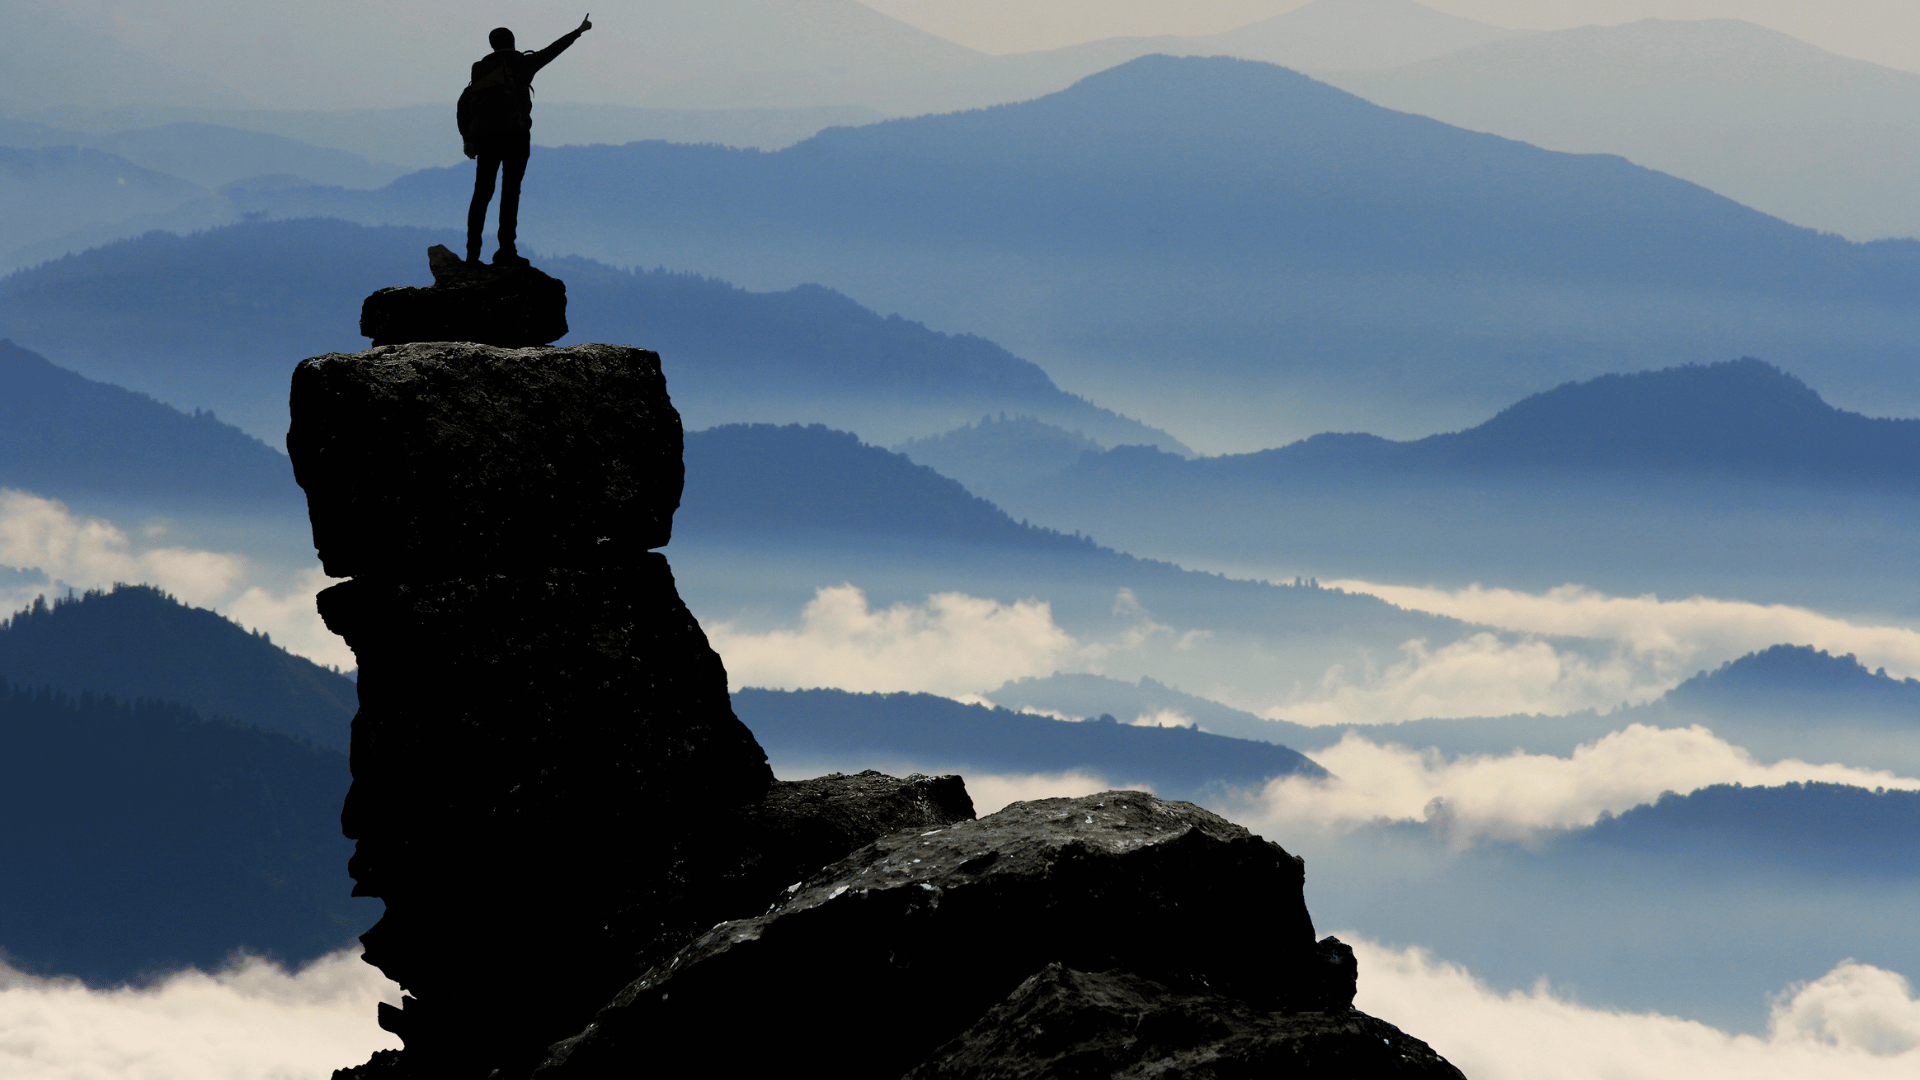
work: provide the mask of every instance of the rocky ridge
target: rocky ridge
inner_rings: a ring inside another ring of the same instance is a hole
[[[406,1044],[334,1077],[453,1080],[763,1074],[809,1060],[854,1077],[1187,1075],[1460,1076],[1424,1044],[1350,1008],[1357,979],[1351,951],[1332,938],[1317,941],[1303,898],[1304,865],[1280,847],[1197,807],[1131,791],[1015,804],[978,821],[959,777],[858,775],[775,782],[757,741],[731,711],[724,668],[679,596],[664,555],[680,493],[682,431],[653,353],[624,346],[520,347],[435,339],[312,358],[295,369],[289,447],[326,570],[352,579],[320,594],[322,617],[354,647],[361,673],[343,829],[354,841],[355,893],[383,898],[387,914],[363,936],[366,959],[406,988],[404,1008],[380,1007],[380,1023]]]

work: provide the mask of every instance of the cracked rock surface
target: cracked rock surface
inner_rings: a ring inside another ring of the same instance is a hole
[[[1216,993],[1181,991],[1128,972],[1085,973],[1055,962],[1030,978],[965,1032],[907,1074],[905,1080],[1147,1080],[1251,1080],[1274,1077],[1404,1080],[1463,1080],[1462,1074],[1425,1044],[1388,1023],[1351,1008],[1291,1012],[1262,1010]]]
[[[548,1078],[618,1075],[623,1063],[683,1053],[679,1066],[738,1076],[776,1071],[792,1060],[833,1060],[838,1075],[897,1078],[961,1032],[1038,970],[1055,961],[1083,971],[1126,967],[1178,986],[1228,993],[1272,1010],[1323,998],[1326,978],[1302,896],[1303,866],[1278,846],[1193,805],[1118,790],[1088,797],[1018,803],[978,821],[884,837],[804,880],[765,915],[720,924],[624,989],[581,1035],[559,1044],[537,1075]],[[749,1017],[754,1037],[733,1037]]]

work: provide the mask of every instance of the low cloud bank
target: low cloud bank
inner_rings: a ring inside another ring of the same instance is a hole
[[[1273,780],[1233,816],[1256,831],[1277,836],[1292,824],[1347,825],[1379,820],[1423,820],[1442,816],[1457,843],[1482,835],[1518,839],[1544,829],[1590,826],[1602,811],[1617,813],[1657,799],[1665,790],[1686,793],[1717,783],[1771,786],[1797,781],[1820,781],[1866,787],[1920,789],[1920,782],[1883,771],[1789,760],[1761,765],[1744,749],[1724,741],[1705,728],[1659,729],[1636,724],[1575,749],[1569,757],[1517,752],[1502,756],[1466,755],[1450,760],[1437,752],[1379,744],[1354,734],[1311,756],[1334,775],[1326,780],[1287,775]]]
[[[896,604],[883,610],[871,607],[862,589],[845,584],[820,589],[802,611],[799,627],[752,634],[727,621],[707,626],[708,637],[725,662],[733,690],[746,685],[782,689],[829,687],[858,692],[926,692],[955,697],[969,696],[1016,678],[1051,674],[1087,651],[1054,622],[1049,604],[1032,599],[1008,604],[955,592],[931,595],[924,604]]]
[[[0,614],[8,614],[30,604],[36,596],[111,587],[115,583],[152,584],[189,605],[219,609],[244,627],[269,633],[276,643],[317,663],[351,668],[356,661],[345,642],[325,628],[313,603],[315,593],[333,583],[315,566],[288,580],[271,580],[242,555],[165,545],[165,529],[153,526],[136,537],[112,522],[75,515],[61,502],[15,490],[0,490],[0,568],[19,568],[40,573],[0,584]]]
[[[363,1062],[377,1049],[399,1046],[396,1038],[376,1026],[377,1003],[400,1004],[400,988],[360,961],[358,949],[329,954],[294,974],[254,957],[213,975],[191,970],[169,976],[145,989],[90,990],[76,980],[34,978],[0,964],[0,1075],[15,1080],[325,1080],[334,1069]]]
[[[1478,633],[1434,649],[1424,639],[1404,643],[1400,659],[1383,667],[1356,671],[1344,665],[1332,666],[1315,686],[1298,689],[1286,703],[1259,710],[1265,717],[1309,725],[1396,723],[1412,719],[1533,714],[1561,714],[1588,709],[1608,709],[1625,702],[1641,703],[1658,697],[1679,680],[1670,673],[1623,651],[1599,660],[1537,640],[1509,641],[1491,633]]]
[[[1663,600],[1655,595],[1612,596],[1571,583],[1538,594],[1476,585],[1457,590],[1390,585],[1353,580],[1328,583],[1349,591],[1370,593],[1397,605],[1515,631],[1610,640],[1649,663],[1662,664],[1680,679],[1702,666],[1782,643],[1809,645],[1836,653],[1853,653],[1869,668],[1883,667],[1898,677],[1920,676],[1920,632],[1900,626],[1862,625],[1807,609],[1778,604],[1767,605],[1697,596]]]
[[[1651,594],[1633,597],[1610,596],[1576,584],[1536,593],[1476,586],[1455,590],[1344,580],[1327,584],[1353,592],[1372,594],[1397,605],[1497,628],[1506,634],[1480,633],[1436,647],[1424,639],[1405,642],[1397,657],[1330,668],[1315,684],[1299,686],[1281,702],[1242,699],[1231,702],[1267,717],[1312,725],[1398,722],[1412,719],[1601,711],[1654,700],[1698,670],[1777,644],[1808,644],[1837,653],[1852,653],[1870,668],[1883,667],[1898,678],[1920,673],[1920,632],[1897,626],[1860,625],[1802,608],[1698,597],[1667,601]],[[1585,649],[1557,646],[1542,637],[1584,638],[1596,644]]]
[[[1697,1022],[1655,1014],[1630,1014],[1585,1007],[1556,995],[1544,981],[1527,992],[1496,993],[1458,965],[1437,961],[1421,948],[1396,950],[1341,933],[1355,948],[1360,974],[1357,1006],[1423,1039],[1474,1080],[1800,1080],[1873,1080],[1920,1075],[1920,1006],[1906,980],[1896,973],[1845,960],[1819,980],[1786,988],[1774,1002],[1768,1036],[1731,1035]]]

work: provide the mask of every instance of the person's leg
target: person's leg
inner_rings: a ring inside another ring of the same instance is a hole
[[[495,189],[495,173],[501,169],[503,160],[497,150],[491,147],[482,149],[476,160],[476,173],[474,191],[469,211],[468,224],[467,255],[468,262],[477,263],[480,259],[486,214]],[[517,203],[518,178],[513,181],[513,192]]]
[[[530,143],[522,142],[505,151],[502,160],[502,185],[498,236],[501,254],[516,256],[517,218],[522,182],[530,154]]]

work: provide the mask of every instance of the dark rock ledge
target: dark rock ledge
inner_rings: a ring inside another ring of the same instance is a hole
[[[467,296],[441,324],[418,320],[390,346],[306,360],[295,372],[288,444],[326,570],[351,579],[320,594],[321,614],[354,648],[361,671],[343,830],[356,840],[355,893],[383,898],[386,915],[362,937],[366,959],[406,988],[404,1008],[380,1007],[380,1022],[406,1045],[335,1074],[336,1080],[490,1080],[777,1075],[800,1069],[851,1077],[1460,1077],[1423,1043],[1351,1008],[1357,977],[1350,948],[1316,936],[1303,899],[1304,866],[1280,847],[1197,807],[1133,792],[1019,803],[978,821],[959,777],[858,775],[775,782],[758,743],[731,711],[724,667],[680,597],[664,555],[681,489],[681,428],[653,353],[623,346],[523,347],[499,326],[546,317],[504,277],[464,282],[439,258],[436,289]]]

